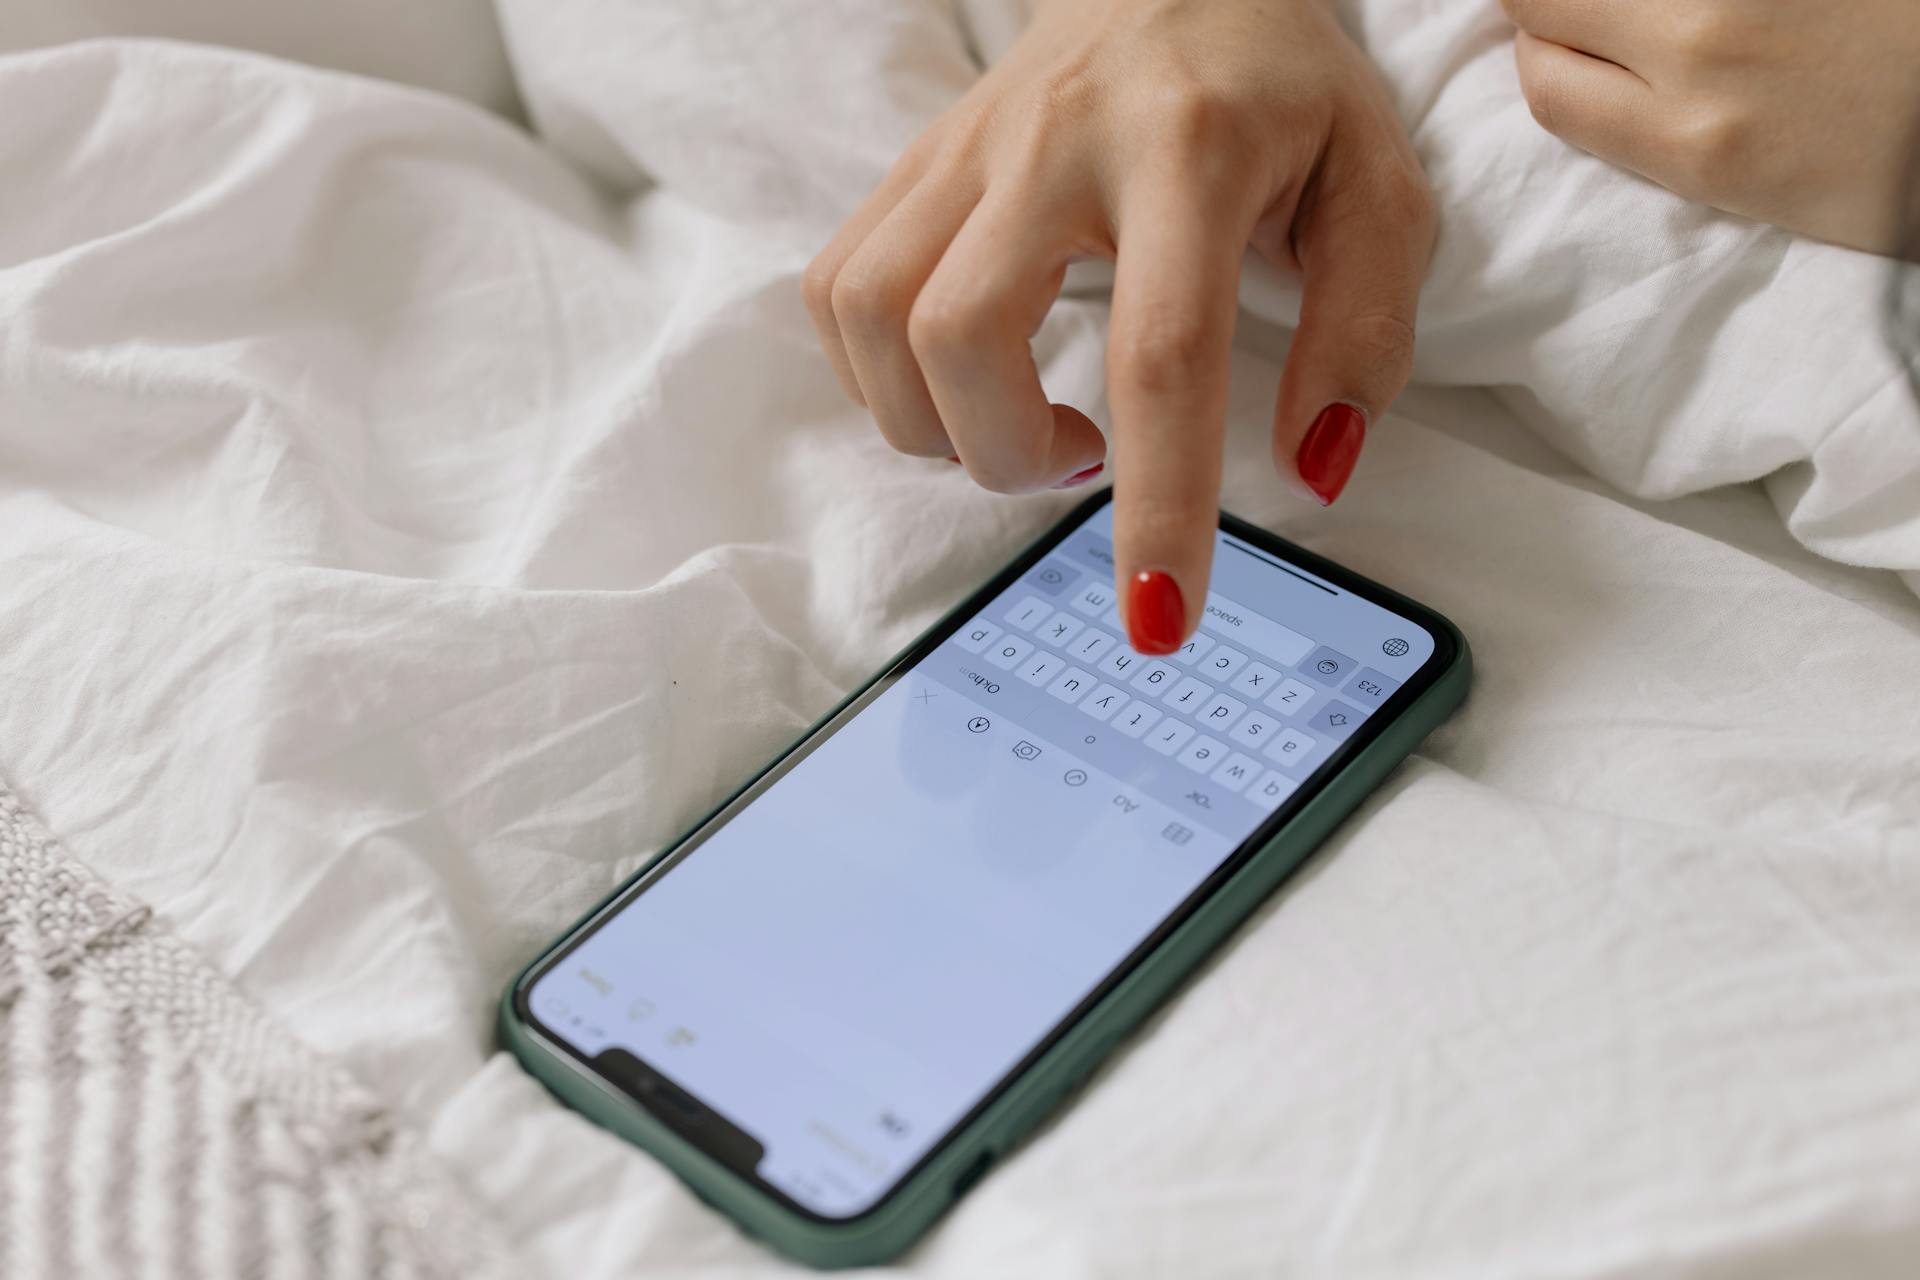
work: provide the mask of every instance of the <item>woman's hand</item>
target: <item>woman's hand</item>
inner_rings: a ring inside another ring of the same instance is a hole
[[[1132,644],[1143,653],[1171,653],[1195,627],[1204,603],[1218,509],[1228,362],[1242,256],[1248,245],[1305,276],[1303,316],[1280,387],[1272,441],[1278,470],[1325,504],[1346,484],[1369,421],[1396,397],[1410,370],[1416,299],[1434,238],[1430,193],[1376,72],[1338,26],[1329,0],[1044,0],[1020,42],[917,142],[810,267],[805,292],[823,344],[848,394],[871,410],[885,438],[903,453],[958,460],[988,489],[1025,492],[1084,481],[1100,470],[1106,442],[1085,415],[1046,400],[1028,347],[1075,257],[1117,258],[1107,372],[1113,423],[1117,578]]]
[[[1869,252],[1894,252],[1899,190],[1920,109],[1920,3],[1902,0],[1502,0],[1516,25],[1519,74],[1534,115],[1549,132],[1703,203]]]

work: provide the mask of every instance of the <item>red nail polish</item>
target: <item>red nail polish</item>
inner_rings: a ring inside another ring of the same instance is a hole
[[[1364,415],[1352,405],[1337,403],[1323,408],[1298,448],[1297,468],[1302,478],[1323,505],[1331,505],[1343,490],[1352,472],[1364,442],[1367,425]]]
[[[1186,611],[1180,587],[1170,574],[1159,570],[1147,570],[1136,573],[1128,583],[1126,616],[1131,646],[1141,654],[1164,655],[1174,652],[1184,638]]]
[[[1066,489],[1076,487],[1089,481],[1101,474],[1104,469],[1104,463],[1098,463],[1071,475],[1054,486],[1055,489]]]

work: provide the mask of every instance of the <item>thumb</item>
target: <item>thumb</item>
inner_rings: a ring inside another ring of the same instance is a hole
[[[1277,470],[1303,493],[1328,506],[1338,497],[1355,467],[1368,427],[1403,389],[1412,367],[1416,303],[1435,239],[1432,200],[1416,161],[1393,144],[1384,142],[1327,156],[1316,190],[1295,217],[1294,240],[1306,283],[1300,323],[1285,366],[1275,414],[1273,449]]]

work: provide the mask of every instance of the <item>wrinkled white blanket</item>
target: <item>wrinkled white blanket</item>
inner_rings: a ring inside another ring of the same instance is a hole
[[[449,98],[233,52],[151,42],[98,43],[0,58],[0,488],[0,771],[79,855],[165,915],[256,999],[415,1122],[524,1249],[559,1275],[753,1275],[780,1266],[643,1157],[560,1109],[492,1049],[491,1003],[512,972],[569,920],[1062,509],[1055,499],[1003,500],[884,448],[818,360],[795,282],[812,246],[1014,25],[1010,12],[867,0],[820,6],[505,3],[502,21],[538,139]],[[1288,302],[1280,281],[1255,282],[1237,356],[1227,505],[1442,608],[1468,631],[1481,661],[1474,697],[1296,883],[1030,1147],[984,1183],[906,1264],[939,1275],[1904,1276],[1920,1226],[1920,606],[1889,570],[1919,571],[1913,415],[1872,313],[1884,264],[1699,211],[1538,136],[1517,98],[1490,6],[1408,3],[1365,12],[1444,199],[1448,228],[1425,305],[1420,378],[1330,513],[1288,501],[1267,474],[1263,433]],[[1039,339],[1048,387],[1098,413],[1103,314],[1096,277],[1060,306]]]

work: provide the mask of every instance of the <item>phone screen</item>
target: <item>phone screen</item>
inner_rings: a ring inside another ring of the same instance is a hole
[[[707,823],[557,951],[522,993],[526,1019],[606,1077],[639,1065],[672,1099],[720,1118],[731,1137],[712,1152],[811,1215],[844,1220],[873,1207],[1175,922],[1340,762],[1342,751],[1431,678],[1438,641],[1425,625],[1362,593],[1364,584],[1311,571],[1222,530],[1203,622],[1192,642],[1164,660],[1131,651],[1115,604],[1111,505],[1100,505],[949,633],[896,667]]]

